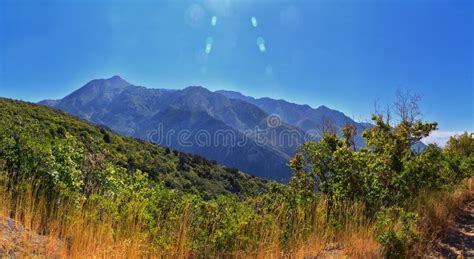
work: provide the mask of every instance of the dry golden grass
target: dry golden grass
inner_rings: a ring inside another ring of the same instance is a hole
[[[0,217],[3,221],[3,227],[0,234],[5,240],[2,249],[5,254],[11,253],[18,256],[31,255],[69,257],[81,257],[98,256],[137,257],[147,254],[149,250],[145,242],[144,236],[132,222],[128,224],[114,224],[114,218],[104,218],[100,224],[88,222],[87,216],[89,212],[86,208],[72,213],[67,208],[59,207],[52,211],[45,211],[45,198],[35,197],[35,191],[25,191],[23,195],[14,197],[4,189],[0,188],[0,194],[3,198],[0,204]],[[5,221],[10,218],[15,222],[15,231],[7,231]],[[73,225],[67,222],[74,222]]]
[[[67,257],[71,258],[96,256],[101,257],[161,257],[186,258],[199,256],[195,252],[211,257],[215,256],[239,258],[354,258],[382,258],[382,248],[376,239],[373,223],[367,220],[364,213],[365,207],[360,203],[341,205],[335,212],[337,226],[326,222],[325,200],[322,198],[310,206],[310,213],[293,215],[293,235],[303,235],[299,231],[304,221],[309,218],[314,222],[307,236],[298,238],[286,247],[281,247],[280,236],[282,226],[277,222],[285,222],[283,218],[286,214],[282,212],[283,208],[275,207],[276,223],[268,225],[263,222],[255,222],[247,229],[242,229],[242,236],[247,232],[258,232],[259,241],[255,248],[243,249],[225,254],[217,254],[213,251],[191,251],[188,233],[191,227],[190,223],[193,216],[187,208],[176,223],[176,243],[172,244],[164,250],[155,250],[149,242],[149,234],[141,232],[142,225],[141,219],[132,217],[119,223],[113,216],[104,214],[100,221],[90,219],[96,208],[89,208],[85,206],[79,206],[80,210],[69,210],[66,206],[58,207],[51,211],[46,210],[45,199],[30,189],[15,197],[0,187],[0,219],[11,218],[26,229],[18,232],[16,236],[7,240],[0,249],[13,251],[17,255],[33,255]],[[471,179],[453,190],[443,192],[423,193],[412,203],[420,217],[418,226],[423,241],[416,245],[414,251],[415,255],[423,255],[430,249],[430,245],[446,231],[446,226],[455,219],[457,209],[468,200],[473,198]],[[237,242],[236,247],[245,247],[244,243]],[[40,235],[42,242],[36,242]]]
[[[16,255],[34,255],[67,257],[71,258],[96,256],[103,257],[162,257],[187,258],[195,255],[188,245],[193,240],[188,240],[189,223],[192,216],[186,208],[178,221],[177,242],[165,250],[158,251],[153,249],[149,243],[147,234],[140,232],[141,226],[140,220],[130,219],[125,222],[116,222],[115,218],[105,215],[100,222],[89,220],[90,214],[94,212],[94,208],[83,206],[72,212],[66,207],[59,207],[51,212],[46,211],[45,200],[32,191],[26,191],[22,195],[14,197],[8,192],[0,188],[1,194],[4,198],[0,203],[0,218],[11,217],[17,224],[25,227],[26,231],[22,231],[14,238],[10,236],[10,244],[4,245],[6,252],[12,251]],[[342,222],[347,223],[343,229],[335,229],[326,222],[325,200],[321,199],[313,206],[311,218],[315,222],[308,237],[297,239],[302,241],[289,244],[290,248],[280,246],[280,235],[282,226],[278,224],[254,224],[252,229],[247,231],[257,231],[260,237],[259,244],[254,250],[236,251],[225,254],[217,254],[211,251],[204,251],[204,255],[240,258],[267,258],[338,257],[345,254],[355,258],[368,257],[380,250],[369,232],[363,232],[366,226],[363,222],[363,207],[358,205],[352,206],[348,205],[340,209],[348,213],[340,213]],[[302,235],[298,231],[304,220],[296,214],[293,219],[294,235]],[[39,234],[44,234],[44,243],[32,242]],[[283,222],[284,213],[277,214],[276,222]],[[276,206],[275,211],[284,209]]]
[[[345,245],[343,250],[346,255],[351,258],[380,258],[382,254],[382,248],[379,242],[378,243],[373,232],[371,232],[369,228],[364,228],[366,229],[361,229],[352,231],[347,233],[345,237],[343,237],[342,241]]]
[[[422,241],[415,245],[414,250],[414,254],[420,256],[430,253],[434,248],[438,240],[444,237],[448,229],[453,223],[460,210],[459,209],[469,201],[474,200],[474,190],[473,182],[474,178],[471,178],[464,181],[452,189],[440,192],[436,192],[424,193],[418,197],[415,202],[416,210],[419,216],[418,230],[420,231]]]

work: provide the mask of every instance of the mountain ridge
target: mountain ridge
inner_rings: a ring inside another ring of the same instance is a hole
[[[282,120],[287,122],[305,131],[316,130],[323,131],[322,127],[324,123],[332,124],[338,134],[341,133],[340,129],[346,124],[351,124],[355,126],[358,134],[356,137],[356,144],[359,146],[365,146],[364,141],[360,135],[367,127],[371,127],[369,123],[364,123],[356,122],[342,112],[329,108],[325,105],[321,105],[316,108],[313,108],[306,104],[300,104],[292,103],[282,99],[273,99],[268,97],[256,98],[234,91],[223,90],[219,90],[215,92],[228,96],[230,98],[234,98],[248,101],[270,114],[276,114],[280,116]]]
[[[97,124],[104,125],[119,133],[155,142],[182,151],[201,155],[225,165],[235,167],[257,176],[283,181],[287,181],[292,174],[286,164],[296,152],[298,145],[304,144],[308,137],[313,140],[318,138],[321,131],[320,126],[323,118],[334,120],[335,130],[339,132],[344,123],[353,123],[361,133],[365,126],[352,120],[341,112],[330,109],[323,105],[315,109],[307,105],[296,104],[283,100],[275,100],[267,97],[258,99],[231,91],[211,91],[201,86],[190,86],[180,90],[152,88],[134,85],[117,76],[107,79],[95,79],[60,100],[43,100],[40,104],[57,108]],[[170,134],[187,132],[192,141],[190,146],[184,145],[176,135],[169,137]],[[170,138],[167,144],[149,138],[162,127],[162,135]],[[233,144],[228,146],[229,139],[218,140],[222,132],[226,132]],[[208,137],[206,145],[199,145],[198,137]],[[246,142],[241,147],[234,144],[239,142]]]

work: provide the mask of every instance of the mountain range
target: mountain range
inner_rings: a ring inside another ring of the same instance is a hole
[[[306,141],[318,139],[324,127],[330,125],[337,133],[346,124],[353,124],[357,129],[356,144],[363,146],[363,140],[359,134],[371,124],[357,122],[340,112],[321,105],[317,108],[269,98],[255,98],[236,92],[223,90],[213,92],[201,86],[191,86],[181,90],[155,89],[131,84],[118,76],[107,79],[99,79],[93,80],[64,98],[57,100],[44,100],[39,103],[67,112],[96,124],[106,126],[118,133],[146,140],[181,151],[197,154],[216,161],[229,167],[234,167],[256,176],[283,181],[289,180],[291,173],[287,165],[289,159],[297,152],[297,147]]]

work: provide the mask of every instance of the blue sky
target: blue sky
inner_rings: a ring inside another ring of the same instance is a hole
[[[94,78],[107,78],[117,74],[134,84],[158,88],[183,88],[190,85],[201,85],[213,90],[223,89],[240,91],[257,97],[266,96],[317,106],[324,105],[340,110],[357,120],[366,120],[373,109],[374,100],[384,103],[391,102],[397,89],[411,90],[423,96],[422,108],[426,119],[438,121],[443,134],[465,130],[474,131],[473,76],[474,72],[473,27],[473,1],[408,0],[390,1],[379,0],[311,1],[178,0],[168,1],[44,1],[2,0],[0,4],[0,96],[33,101],[51,98],[61,98]]]

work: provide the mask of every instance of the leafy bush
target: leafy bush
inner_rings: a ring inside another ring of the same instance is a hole
[[[394,207],[384,209],[378,213],[377,218],[376,231],[378,236],[377,237],[380,243],[384,246],[385,254],[387,258],[405,258],[409,255],[406,253],[410,251],[418,240],[419,241],[420,236],[416,229],[416,225],[417,217],[416,213],[406,211],[402,208]]]
[[[428,123],[415,119],[417,112],[413,111],[413,116],[406,112],[414,107],[400,107],[401,119],[397,125],[391,126],[388,120],[384,121],[383,115],[373,116],[374,126],[365,130],[362,135],[365,139],[367,146],[358,150],[354,145],[355,127],[348,125],[342,129],[342,139],[334,132],[327,130],[319,141],[306,143],[300,148],[300,152],[289,163],[295,174],[291,181],[292,186],[310,193],[314,191],[322,193],[326,196],[326,221],[333,221],[338,219],[333,212],[348,202],[364,202],[367,217],[377,223],[379,241],[384,245],[387,257],[404,257],[418,239],[414,227],[417,215],[410,211],[413,198],[423,191],[440,191],[473,175],[474,169],[474,135],[466,133],[460,136],[451,138],[444,150],[434,145],[429,145],[421,152],[413,148],[422,138],[427,136],[437,127],[437,123]]]

